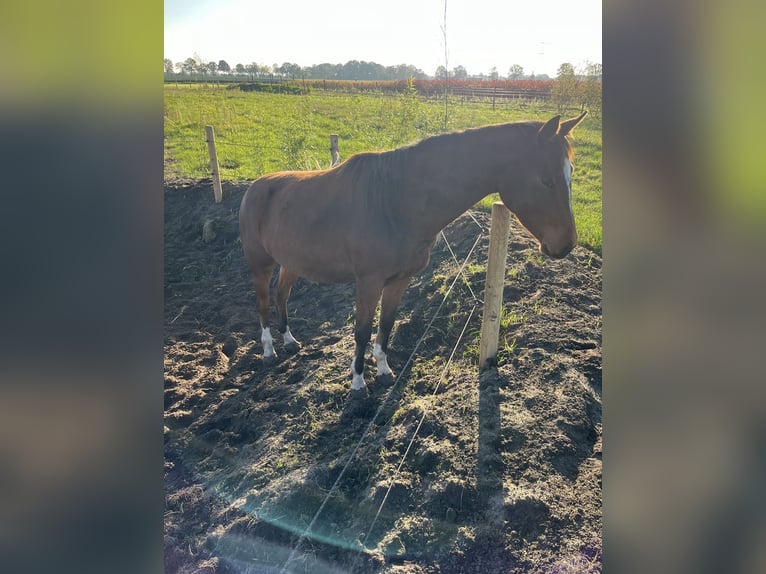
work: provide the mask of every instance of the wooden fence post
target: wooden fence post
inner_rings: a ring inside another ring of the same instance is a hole
[[[222,201],[222,189],[219,170],[219,166],[215,146],[213,126],[207,125],[205,128],[211,168],[213,180],[215,202],[218,203]]]
[[[487,369],[494,361],[498,350],[499,333],[508,245],[508,238],[510,226],[510,212],[502,202],[495,202],[492,207],[490,239],[485,288],[484,305],[479,353],[479,370]]]
[[[330,137],[331,166],[335,166],[339,162],[340,156],[339,157],[338,134],[331,134]]]

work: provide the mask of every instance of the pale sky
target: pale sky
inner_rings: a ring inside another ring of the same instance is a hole
[[[342,64],[350,60],[374,62],[386,66],[410,63],[431,76],[444,61],[444,42],[442,34],[444,0],[382,0],[378,2],[359,0],[165,0],[164,57],[178,63],[197,54],[205,61],[226,60],[233,68],[237,63],[270,65],[290,62],[305,67],[321,63]],[[504,77],[512,64],[521,64],[525,73],[546,74],[555,78],[560,63],[569,62],[577,68],[588,62],[601,64],[602,0],[447,0],[447,41],[449,70],[461,64],[472,74],[489,73],[493,66]]]

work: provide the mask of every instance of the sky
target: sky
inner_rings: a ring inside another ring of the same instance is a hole
[[[197,54],[205,61],[226,60],[232,68],[238,63],[270,65],[288,62],[305,67],[321,63],[342,64],[350,60],[374,62],[387,66],[410,64],[431,75],[445,62],[443,29],[444,19],[444,0],[388,0],[377,2],[352,0],[165,0],[164,57],[178,63]],[[489,73],[494,66],[502,77],[514,63],[521,65],[525,73],[546,74],[555,78],[559,66],[566,61],[578,68],[588,62],[601,64],[602,0],[447,0],[446,30],[447,66],[450,70],[461,64],[471,74]]]

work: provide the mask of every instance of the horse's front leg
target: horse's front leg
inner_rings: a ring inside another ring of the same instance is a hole
[[[377,376],[394,376],[387,362],[387,351],[390,335],[395,321],[397,310],[404,292],[409,284],[411,277],[408,277],[389,284],[383,289],[381,307],[381,315],[377,334],[373,350],[373,356],[377,364]]]
[[[382,291],[382,286],[373,281],[357,280],[356,289],[355,334],[355,357],[351,364],[352,376],[352,390],[358,391],[365,388],[364,377],[364,359],[366,351],[372,332],[372,324],[376,307]]]

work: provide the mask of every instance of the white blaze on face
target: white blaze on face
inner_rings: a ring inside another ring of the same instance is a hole
[[[567,184],[569,196],[570,210],[572,206],[571,183],[571,177],[573,170],[570,162],[568,158],[565,158],[564,161],[564,168],[563,166],[564,177]]]

